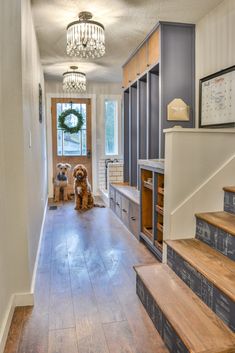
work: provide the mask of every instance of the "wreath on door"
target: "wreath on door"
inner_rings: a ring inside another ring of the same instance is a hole
[[[76,133],[80,131],[84,123],[82,114],[78,112],[74,109],[67,109],[61,113],[58,119],[58,124],[59,128],[63,130],[65,132],[72,134]],[[73,123],[72,127],[71,124],[68,123],[70,122],[66,122],[66,119],[72,115],[76,117],[77,117],[77,121],[75,125]]]

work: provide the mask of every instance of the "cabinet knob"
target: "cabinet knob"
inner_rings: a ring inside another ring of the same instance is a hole
[[[116,204],[119,208],[120,207],[120,203],[118,202],[116,202]]]
[[[127,213],[127,210],[126,209],[122,209],[123,212],[126,213]]]
[[[135,217],[131,217],[132,222],[133,221],[136,221],[136,218]]]

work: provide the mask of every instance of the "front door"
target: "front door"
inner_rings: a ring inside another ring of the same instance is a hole
[[[76,99],[56,98],[52,98],[52,130],[53,152],[53,177],[55,178],[57,172],[56,167],[57,163],[69,163],[73,167],[78,164],[84,164],[88,171],[88,179],[92,185],[92,166],[91,135],[91,99]],[[77,133],[72,134],[65,132],[58,127],[58,118],[62,112],[70,108],[74,109],[83,115],[83,125],[80,131]],[[69,193],[73,193],[73,186],[72,169],[69,174]]]

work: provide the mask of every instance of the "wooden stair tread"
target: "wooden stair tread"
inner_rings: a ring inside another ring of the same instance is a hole
[[[195,216],[200,219],[205,221],[217,227],[222,229],[232,235],[235,236],[235,215],[224,211],[220,211],[222,212],[215,212],[201,213],[197,213]]]
[[[192,266],[196,269],[203,275],[212,283],[224,293],[234,301],[235,301],[235,262],[231,260],[225,256],[221,254],[209,246],[199,240],[195,239],[186,239],[184,240],[174,240],[166,241],[167,246],[168,245],[177,253],[182,257]]]
[[[161,264],[156,264],[152,265],[138,266],[134,269],[151,294],[163,313],[185,345],[188,349],[190,353],[235,352],[235,336],[215,314],[207,307],[167,265]]]
[[[224,187],[223,190],[227,192],[235,193],[235,186],[226,186],[228,187]]]

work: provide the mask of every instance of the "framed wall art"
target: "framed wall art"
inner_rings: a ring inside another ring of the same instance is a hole
[[[201,79],[200,81],[199,98],[199,127],[211,127],[215,128],[226,127],[235,127],[235,65],[231,67]]]

